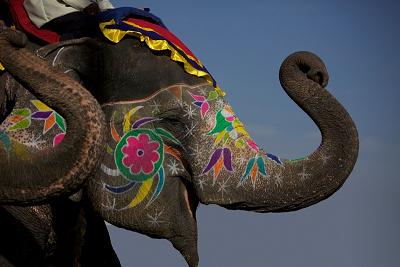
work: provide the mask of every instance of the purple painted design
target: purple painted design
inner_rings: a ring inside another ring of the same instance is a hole
[[[196,107],[201,107],[203,102],[194,102],[194,105],[198,106]]]
[[[53,112],[54,111],[38,111],[34,112],[31,116],[31,118],[35,119],[44,120],[48,118]]]
[[[141,127],[146,124],[154,121],[159,120],[159,119],[151,117],[145,117],[143,118],[138,120],[132,125],[131,129],[136,129]]]
[[[204,170],[203,170],[202,174],[204,174],[210,171],[214,166],[215,165],[222,154],[223,149],[219,148],[221,149],[217,149],[212,155],[208,164]]]
[[[229,148],[224,148],[223,151],[224,152],[223,155],[224,165],[226,169],[227,170],[231,172],[233,172],[232,161],[232,154]]]

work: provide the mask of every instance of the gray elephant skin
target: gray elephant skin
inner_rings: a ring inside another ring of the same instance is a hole
[[[134,37],[128,36],[116,45],[107,41],[84,38],[41,47],[20,48],[14,33],[6,30],[0,34],[0,61],[7,70],[0,75],[0,95],[3,109],[1,130],[3,146],[0,150],[0,203],[4,205],[0,212],[11,221],[20,223],[19,232],[21,236],[30,236],[31,247],[40,252],[25,253],[27,258],[35,254],[42,267],[63,258],[76,265],[89,266],[93,250],[100,250],[96,260],[100,266],[119,266],[102,219],[116,226],[157,238],[168,239],[185,258],[189,266],[198,266],[196,209],[199,204],[216,204],[226,208],[263,212],[286,212],[304,208],[327,198],[342,186],[356,162],[358,151],[358,135],[352,119],[341,105],[325,88],[328,82],[328,74],[322,61],[314,53],[298,52],[291,55],[282,63],[279,76],[282,86],[292,100],[304,110],[318,126],[322,134],[321,144],[313,153],[300,159],[284,160],[258,147],[221,92],[204,79],[186,73],[182,65],[171,60],[169,51],[153,51]],[[13,254],[1,247],[2,261],[19,266]],[[67,216],[71,220],[60,219],[60,210],[68,210]],[[63,246],[67,247],[68,255],[57,253]],[[31,225],[43,224],[39,231]],[[66,231],[73,233],[64,239]]]

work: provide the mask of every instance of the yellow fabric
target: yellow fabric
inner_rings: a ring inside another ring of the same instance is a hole
[[[185,71],[190,74],[198,77],[202,77],[206,79],[209,84],[213,85],[213,81],[210,75],[206,72],[196,69],[172,46],[168,42],[164,40],[153,40],[147,36],[144,36],[142,33],[134,31],[124,31],[117,29],[110,29],[104,28],[108,25],[112,25],[116,22],[112,20],[108,22],[100,23],[100,28],[106,38],[115,43],[120,42],[127,34],[132,35],[139,37],[141,42],[145,42],[150,49],[158,51],[169,50],[171,53],[171,59],[174,61],[183,63]],[[218,86],[216,86],[215,89],[221,97],[227,94]],[[6,69],[0,64],[0,71],[4,71]],[[202,64],[192,57],[188,56],[190,58],[195,61],[200,65]],[[133,23],[127,22],[125,23],[138,27],[138,26]],[[147,30],[152,30],[148,29],[144,28]]]
[[[158,51],[167,50],[171,51],[171,56],[170,56],[173,61],[181,62],[184,66],[184,70],[188,73],[196,76],[205,78],[212,86],[213,81],[208,73],[197,69],[192,66],[178,51],[165,40],[153,40],[147,36],[144,36],[142,33],[134,31],[124,31],[117,29],[112,29],[104,28],[108,25],[112,25],[116,23],[112,19],[111,21],[100,23],[100,28],[106,38],[115,43],[120,42],[127,34],[132,35],[139,37],[141,42],[145,42],[150,49]],[[220,94],[218,95],[224,96],[225,92],[218,86],[214,89]],[[125,22],[126,23],[138,27],[135,23]]]

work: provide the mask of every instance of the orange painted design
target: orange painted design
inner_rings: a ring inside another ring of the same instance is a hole
[[[45,133],[49,131],[55,124],[56,122],[56,120],[54,112],[45,120],[44,126],[44,130],[43,132]]]
[[[20,121],[25,118],[24,116],[20,115],[13,115],[7,120],[11,123],[16,123]]]
[[[250,174],[251,179],[254,184],[256,182],[257,172],[258,174],[258,169],[256,164],[255,163]]]
[[[177,160],[181,161],[181,155],[179,151],[167,145],[166,144],[164,148],[165,152],[165,153],[169,154],[176,158]]]
[[[114,140],[114,141],[119,142],[121,138],[113,125],[110,125],[111,131],[111,135]]]
[[[223,157],[219,158],[219,159],[214,167],[214,179],[216,179],[219,175],[220,171],[221,172],[223,165]]]

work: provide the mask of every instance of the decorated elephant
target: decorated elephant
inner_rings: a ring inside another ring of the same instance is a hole
[[[98,102],[77,82],[66,75],[56,71],[44,61],[40,60],[26,49],[17,49],[27,43],[26,37],[17,31],[8,29],[0,22],[0,53],[1,61],[7,68],[7,72],[2,74],[0,78],[0,122],[2,122],[9,113],[16,101],[23,101],[23,97],[17,95],[19,88],[25,85],[34,95],[40,98],[51,106],[55,106],[54,110],[39,101],[31,101],[39,110],[37,120],[42,119],[41,114],[49,115],[45,121],[43,133],[45,133],[56,124],[64,133],[67,125],[74,133],[67,136],[60,132],[55,144],[63,139],[63,143],[53,149],[40,150],[26,134],[18,130],[30,127],[35,116],[31,114],[28,108],[17,109],[13,111],[12,116],[2,126],[0,130],[0,139],[3,145],[1,152],[0,171],[1,175],[0,184],[0,203],[31,203],[44,200],[77,190],[83,183],[96,167],[104,141],[104,117]],[[13,138],[20,141],[14,144],[8,134],[10,130],[16,134]],[[93,120],[88,120],[81,117],[82,113],[93,118]],[[6,125],[11,122],[12,126]],[[17,151],[22,151],[23,155]]]
[[[158,39],[139,30],[112,28],[108,31],[103,28],[106,39],[97,40],[86,38],[62,42],[34,49],[38,58],[11,44],[3,32],[0,37],[0,60],[6,71],[2,76],[6,89],[17,94],[14,109],[1,126],[3,147],[0,156],[26,165],[1,162],[1,203],[33,202],[58,195],[74,193],[85,178],[90,177],[82,190],[82,198],[75,194],[75,201],[88,208],[95,214],[111,224],[156,238],[167,238],[182,254],[190,266],[198,266],[196,216],[196,209],[199,204],[216,204],[226,208],[265,212],[281,212],[302,209],[327,198],[342,186],[356,162],[358,151],[358,138],[354,123],[340,103],[324,89],[328,81],[328,74],[322,61],[312,53],[300,52],[290,55],[283,63],[280,70],[280,81],[286,92],[316,123],[322,134],[322,142],[318,149],[308,156],[293,160],[284,160],[257,145],[224,97],[224,93],[198,59],[182,43]],[[53,173],[62,173],[75,166],[76,158],[87,161],[75,169],[86,174],[70,176],[79,180],[74,187],[63,186],[57,192],[28,198],[24,194],[36,176],[55,177]],[[84,92],[83,86],[93,95],[105,115],[106,127],[99,129],[93,125],[102,125],[101,116],[94,112],[80,110],[82,101],[70,98],[76,91],[64,91],[63,85],[53,97],[37,91],[52,85],[51,81],[70,80],[63,72],[80,83],[78,92]],[[98,139],[102,152],[101,157],[93,152],[76,152],[87,145],[91,138],[82,139],[75,145],[70,145],[85,127],[74,124],[75,120],[90,124],[86,129],[99,133],[104,130],[105,145]],[[37,172],[30,164],[32,155],[45,155],[67,145],[71,153],[43,159],[42,172]],[[15,176],[15,167],[33,175],[27,178]],[[34,94],[36,99],[17,88],[17,82]],[[99,168],[88,167],[90,159],[100,160]],[[19,188],[22,183],[25,189],[8,194],[8,190]],[[75,117],[67,117],[72,110],[79,112]],[[36,73],[31,66],[42,66]]]

